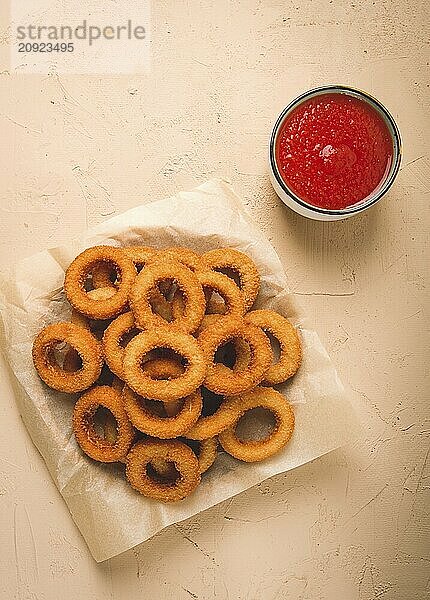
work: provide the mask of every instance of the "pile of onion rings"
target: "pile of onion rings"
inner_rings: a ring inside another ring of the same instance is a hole
[[[71,306],[71,321],[47,325],[36,337],[33,344],[33,363],[42,383],[60,392],[78,394],[73,412],[72,427],[77,444],[86,455],[95,461],[124,463],[126,481],[145,497],[165,502],[179,501],[191,494],[216,460],[219,449],[242,461],[249,462],[265,460],[281,450],[291,438],[294,428],[294,412],[286,397],[273,387],[292,377],[301,366],[302,350],[298,331],[287,318],[271,310],[252,309],[260,290],[260,275],[252,259],[234,248],[219,248],[200,254],[189,248],[177,247],[158,249],[142,246],[117,247],[104,245],[85,249],[69,266],[65,274],[64,293]],[[270,434],[264,439],[241,439],[239,423],[247,412],[257,408],[268,410],[276,420]],[[273,338],[279,343],[279,357],[274,359]]]

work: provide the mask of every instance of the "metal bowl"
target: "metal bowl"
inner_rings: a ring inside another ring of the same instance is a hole
[[[269,146],[269,156],[270,178],[273,186],[277,194],[284,203],[299,214],[312,219],[327,221],[338,220],[348,218],[365,210],[380,200],[390,188],[399,170],[401,162],[402,148],[400,132],[391,114],[379,101],[363,91],[350,87],[338,85],[332,85],[315,88],[304,93],[293,100],[281,113],[276,121],[271,134]],[[311,98],[328,93],[345,94],[357,98],[371,106],[381,116],[387,127],[391,136],[393,145],[393,157],[390,165],[383,179],[372,193],[362,200],[350,206],[335,210],[317,207],[303,200],[294,193],[283,179],[279,171],[275,155],[276,144],[278,135],[286,119],[294,109]]]

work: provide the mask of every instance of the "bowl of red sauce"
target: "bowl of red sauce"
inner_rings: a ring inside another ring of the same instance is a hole
[[[319,220],[337,220],[346,218],[363,211],[381,199],[391,186],[398,172],[401,161],[401,139],[399,130],[392,116],[380,102],[365,92],[345,86],[326,86],[313,89],[299,96],[288,105],[279,116],[272,131],[269,147],[270,176],[274,188],[281,200],[291,208],[304,216]]]

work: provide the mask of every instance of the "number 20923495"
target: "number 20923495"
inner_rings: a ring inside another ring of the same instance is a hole
[[[65,43],[40,43],[20,42],[18,45],[18,52],[26,53],[35,52],[45,53],[60,52],[74,52],[74,46],[73,42]]]

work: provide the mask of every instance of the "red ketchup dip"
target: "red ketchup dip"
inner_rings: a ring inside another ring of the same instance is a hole
[[[361,201],[374,191],[386,176],[393,159],[393,142],[388,128],[383,119],[376,110],[364,101],[351,95],[339,93],[327,93],[312,97],[299,105],[288,114],[279,131],[276,142],[275,157],[279,172],[283,180],[293,193],[303,201],[316,207],[333,210],[343,209]]]

